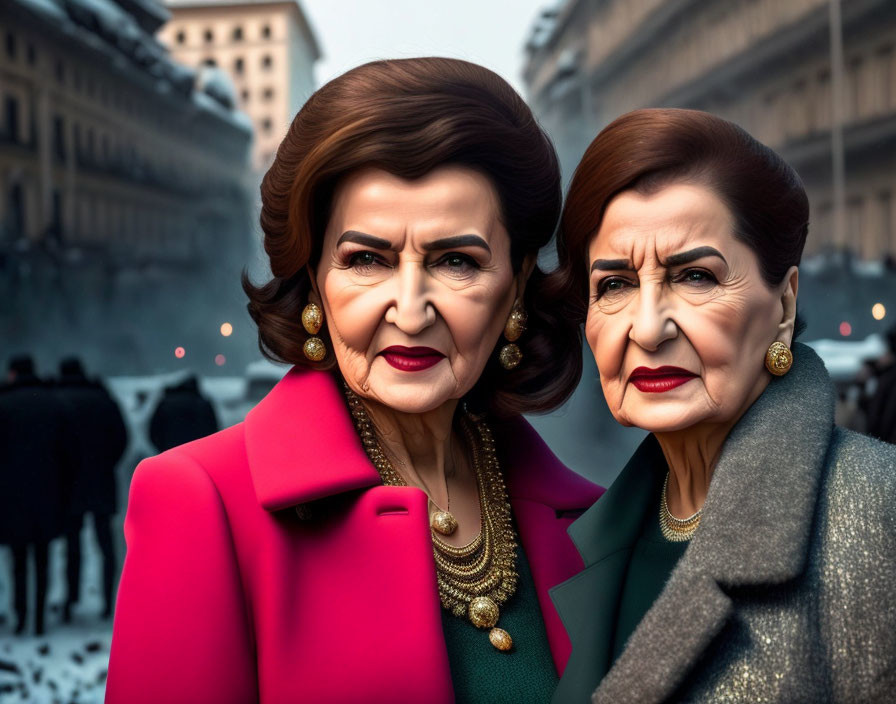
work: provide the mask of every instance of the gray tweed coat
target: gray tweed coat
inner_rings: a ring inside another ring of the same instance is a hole
[[[552,590],[552,597],[572,639],[572,654],[553,701],[557,703],[652,702],[896,702],[896,447],[833,426],[834,389],[821,361],[809,347],[796,344],[791,373],[775,379],[734,428],[725,444],[711,483],[700,528],[656,600],[611,668],[609,662],[617,605],[631,549],[645,513],[657,511],[657,480],[667,470],[656,440],[649,436],[605,495],[568,530],[584,558],[586,570]]]

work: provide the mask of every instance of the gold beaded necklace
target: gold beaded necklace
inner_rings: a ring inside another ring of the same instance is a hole
[[[662,489],[659,516],[661,532],[665,539],[674,542],[683,542],[691,539],[699,526],[702,515],[702,508],[688,518],[682,519],[673,516],[668,508],[667,495],[667,488],[669,476],[668,471]]]
[[[460,423],[473,454],[473,465],[480,497],[481,528],[479,535],[466,546],[452,546],[441,539],[438,529],[431,525],[431,532],[439,593],[442,606],[457,617],[467,616],[477,628],[490,628],[489,638],[492,645],[500,651],[510,650],[513,644],[511,636],[496,625],[500,615],[499,605],[504,603],[515,593],[518,577],[515,567],[517,543],[506,489],[498,463],[491,431],[483,420],[465,411],[461,418]],[[394,468],[378,442],[375,430],[359,397],[346,386],[345,391],[350,411],[365,450],[386,486],[407,486],[406,482]]]

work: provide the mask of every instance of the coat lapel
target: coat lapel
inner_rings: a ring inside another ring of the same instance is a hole
[[[569,533],[588,567],[583,572],[551,590],[551,595],[572,642],[572,655],[554,698],[553,702],[585,701],[607,672],[610,664],[617,608],[631,552],[646,514],[652,509],[652,502],[663,473],[656,468],[664,466],[661,450],[654,437],[648,436],[641,445],[601,500],[570,527]]]
[[[495,425],[494,430],[507,482],[508,492],[521,543],[529,562],[544,622],[547,637],[558,673],[564,672],[571,649],[569,638],[551,600],[549,590],[582,569],[583,563],[567,533],[568,526],[601,496],[604,490],[570,470],[560,462],[529,424],[521,417]]]
[[[833,391],[822,362],[809,347],[794,345],[794,366],[788,375],[775,379],[732,430],[713,475],[700,527],[663,591],[630,638],[626,648],[595,692],[593,702],[660,702],[671,698],[736,609],[730,590],[786,583],[804,572],[820,476],[833,425]]]
[[[305,371],[294,367],[247,416],[245,423],[246,445],[253,484],[259,504],[268,511],[275,511],[327,497],[381,484],[381,480],[359,441],[342,393],[334,378],[327,372]]]

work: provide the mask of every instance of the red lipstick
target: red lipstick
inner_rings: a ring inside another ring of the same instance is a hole
[[[444,359],[445,355],[434,349],[427,347],[408,347],[398,345],[388,347],[380,353],[391,366],[401,371],[413,372],[426,370]]]
[[[638,367],[630,374],[629,381],[640,391],[646,393],[664,393],[684,384],[697,376],[697,375],[684,369],[672,366],[663,366],[658,368]]]

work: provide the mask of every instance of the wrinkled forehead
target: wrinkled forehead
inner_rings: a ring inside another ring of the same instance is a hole
[[[665,258],[681,250],[700,245],[709,245],[719,249],[736,245],[733,216],[723,202],[710,189],[694,185],[678,184],[669,186],[653,194],[645,195],[632,190],[622,192],[611,200],[606,209],[599,229],[589,243],[589,262],[597,258],[627,259],[637,266],[642,262]]]
[[[424,237],[474,233],[486,238],[496,236],[499,224],[499,201],[493,185],[487,177],[472,169],[456,166],[445,166],[435,170],[418,179],[408,180],[379,169],[365,169],[349,176],[336,190],[327,235],[349,229],[359,229],[381,237]]]

